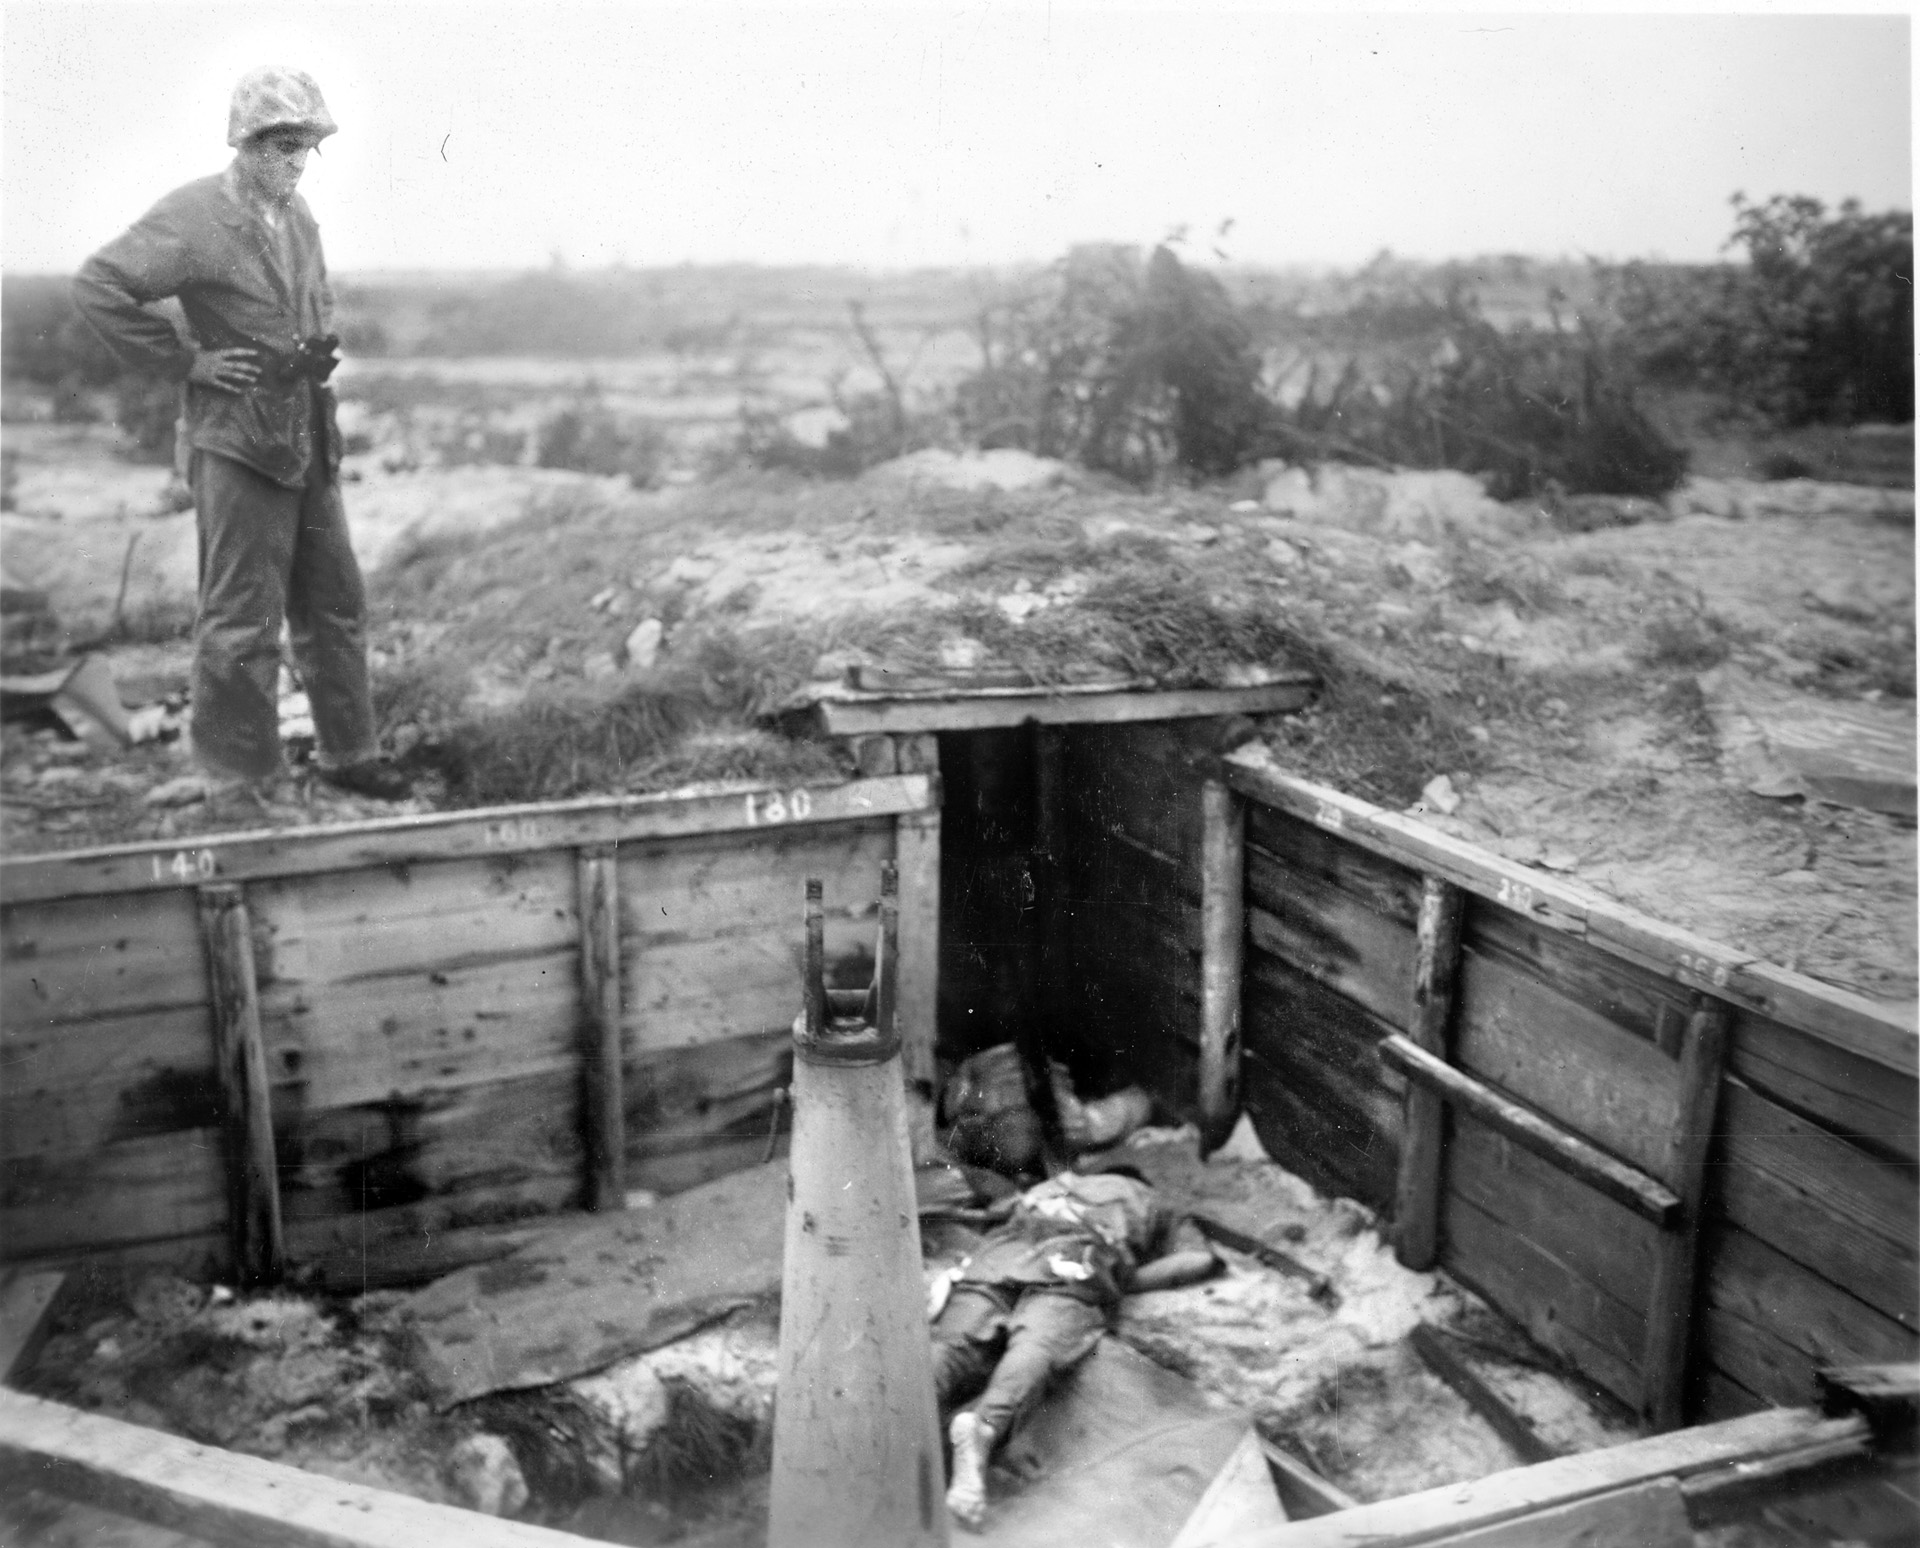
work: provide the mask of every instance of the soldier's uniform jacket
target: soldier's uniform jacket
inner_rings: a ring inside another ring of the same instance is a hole
[[[1021,1194],[1009,1219],[989,1232],[961,1269],[959,1284],[991,1285],[1015,1290],[1042,1289],[1105,1306],[1117,1305],[1136,1267],[1164,1255],[1184,1251],[1212,1252],[1210,1244],[1190,1218],[1167,1209],[1149,1186],[1124,1175],[1064,1173]]]
[[[180,381],[192,366],[194,349],[181,341],[168,321],[145,304],[177,296],[199,349],[246,347],[256,350],[262,373],[256,385],[241,394],[189,383],[185,397],[189,445],[233,459],[288,488],[301,488],[316,454],[336,473],[339,459],[332,392],[300,370],[298,352],[302,340],[332,331],[332,302],[317,224],[304,200],[296,194],[275,230],[243,200],[230,170],[176,188],[119,237],[88,259],[73,282],[76,306],[124,363]]]

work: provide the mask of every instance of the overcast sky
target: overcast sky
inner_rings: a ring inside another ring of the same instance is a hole
[[[304,180],[335,270],[752,261],[892,266],[1050,259],[1078,240],[1154,241],[1181,224],[1197,236],[1234,221],[1225,249],[1237,262],[1359,262],[1381,248],[1426,259],[1492,252],[1711,259],[1729,234],[1729,195],[1792,192],[1911,208],[1910,27],[1905,15],[1308,13],[1216,1],[1160,11],[1030,0],[962,4],[770,5],[326,3],[210,4],[5,1],[2,263],[13,271],[70,269],[171,187],[224,165],[226,104],[234,78],[257,62],[289,63],[315,74],[341,127]]]

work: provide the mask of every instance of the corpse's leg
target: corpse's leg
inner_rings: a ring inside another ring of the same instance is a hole
[[[195,759],[209,774],[222,779],[271,780],[284,773],[278,728],[279,638],[300,515],[301,497],[233,459],[197,451],[191,464],[199,543],[199,600],[192,674],[190,734]]]
[[[948,1432],[953,1448],[953,1469],[947,1500],[950,1513],[964,1525],[977,1527],[984,1518],[986,1503],[985,1473],[992,1452],[1037,1401],[1054,1377],[1075,1365],[1091,1351],[1107,1324],[1105,1308],[1066,1295],[1040,1291],[1024,1294],[1010,1319],[1007,1347],[979,1399],[953,1418]]]
[[[974,1395],[985,1385],[1007,1340],[1007,1304],[986,1287],[957,1284],[932,1328],[934,1377],[937,1400],[942,1412]]]

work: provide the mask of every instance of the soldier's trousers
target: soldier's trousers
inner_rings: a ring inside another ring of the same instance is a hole
[[[317,455],[304,489],[287,489],[233,459],[196,450],[191,472],[199,539],[199,596],[191,686],[190,734],[196,762],[215,777],[266,780],[286,772],[277,719],[281,628],[287,622],[295,664],[309,696],[320,762],[334,767],[372,758],[377,750],[366,653],[366,594],[360,570],[351,548],[338,484]]]
[[[943,1411],[973,1399],[971,1410],[993,1432],[997,1446],[1038,1401],[1051,1381],[1090,1354],[1109,1321],[1106,1309],[1068,1295],[1042,1290],[963,1283],[957,1284],[931,1331],[936,1397]]]

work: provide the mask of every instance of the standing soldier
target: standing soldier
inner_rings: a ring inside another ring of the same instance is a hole
[[[214,785],[269,797],[287,776],[277,728],[281,630],[284,618],[314,716],[319,778],[339,789],[387,801],[410,793],[400,771],[378,758],[366,653],[366,598],[338,487],[340,451],[332,391],[324,384],[337,362],[331,295],[316,221],[296,189],[310,151],[337,128],[313,79],[300,71],[268,67],[246,73],[232,94],[227,141],[237,152],[225,171],[178,188],[84,264],[74,284],[77,307],[125,364],[187,382],[185,418],[199,538],[199,593],[191,687],[190,736],[195,759]],[[189,345],[148,303],[177,296],[193,337]]]

